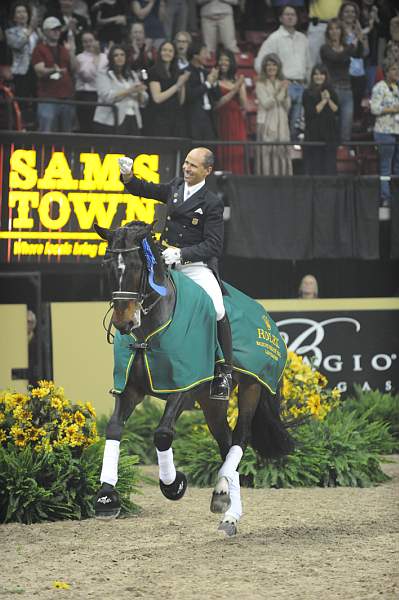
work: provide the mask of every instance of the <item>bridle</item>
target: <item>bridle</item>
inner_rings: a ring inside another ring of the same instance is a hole
[[[116,258],[118,262],[119,282],[119,289],[112,292],[110,306],[103,320],[103,324],[104,328],[107,332],[107,339],[108,343],[114,343],[110,340],[115,336],[111,333],[112,323],[111,319],[107,327],[105,321],[107,316],[114,307],[114,301],[136,301],[139,305],[139,309],[144,315],[148,315],[163,297],[154,290],[146,292],[148,286],[147,277],[147,269],[144,261],[142,261],[139,289],[136,291],[126,291],[122,290],[122,284],[126,269],[126,265],[123,258],[125,254],[137,251],[143,251],[142,246],[138,245],[130,248],[107,249],[107,254],[111,254],[112,256],[103,260],[103,265],[114,262]],[[143,306],[143,303],[155,294],[157,295],[156,299],[147,306]]]

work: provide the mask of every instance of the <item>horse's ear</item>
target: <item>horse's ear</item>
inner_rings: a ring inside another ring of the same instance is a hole
[[[94,228],[98,235],[103,239],[109,242],[111,242],[113,237],[113,231],[110,230],[102,227],[97,224],[94,224]]]

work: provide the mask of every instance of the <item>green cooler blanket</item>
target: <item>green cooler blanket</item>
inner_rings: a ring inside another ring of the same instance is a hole
[[[139,340],[134,334],[122,335],[116,330],[114,342],[114,392],[121,393],[125,387],[136,350],[131,348],[132,343],[146,341],[150,347],[143,352],[151,389],[154,394],[167,394],[179,391],[185,391],[213,378],[215,361],[223,361],[217,339],[216,314],[211,299],[196,283],[178,271],[172,271],[172,277],[176,290],[176,303],[172,318],[153,332],[144,340]],[[251,375],[274,394],[284,370],[287,357],[286,347],[273,320],[259,303],[224,282],[227,293],[224,297],[225,306],[231,325],[233,341],[233,361],[235,370]]]

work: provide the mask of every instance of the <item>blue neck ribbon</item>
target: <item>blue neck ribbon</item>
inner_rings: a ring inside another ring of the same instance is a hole
[[[154,264],[156,264],[156,259],[146,238],[142,239],[142,245],[146,261],[147,267],[149,274],[148,280],[150,285],[152,289],[162,296],[166,296],[168,292],[167,287],[159,285],[154,282]]]

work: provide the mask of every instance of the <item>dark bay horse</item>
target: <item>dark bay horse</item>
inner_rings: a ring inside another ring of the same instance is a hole
[[[121,393],[115,393],[115,407],[107,426],[100,488],[96,497],[96,516],[100,518],[110,518],[118,516],[120,509],[119,497],[115,487],[118,469],[119,447],[124,425],[138,404],[149,394],[166,400],[165,410],[159,424],[154,433],[154,441],[158,458],[161,490],[165,497],[171,500],[177,500],[183,497],[187,484],[186,476],[174,468],[172,446],[176,420],[190,401],[196,400],[201,407],[208,426],[220,449],[221,464],[216,485],[212,495],[210,508],[212,512],[224,514],[218,528],[229,536],[236,534],[238,521],[242,513],[238,468],[239,463],[248,443],[265,458],[281,456],[292,451],[293,442],[280,418],[280,398],[278,393],[273,395],[253,377],[240,372],[234,372],[234,381],[239,383],[238,400],[238,418],[234,431],[230,429],[227,419],[228,402],[209,400],[209,380],[187,391],[164,395],[156,393],[152,390],[145,363],[145,344],[136,343],[134,357],[125,387]],[[114,291],[112,295],[113,307],[111,323],[124,337],[133,331],[136,340],[144,340],[154,331],[169,320],[174,310],[176,299],[176,290],[163,263],[161,254],[151,234],[152,226],[139,221],[134,221],[113,231],[95,226],[97,233],[108,242],[108,248],[104,261],[108,268]]]

